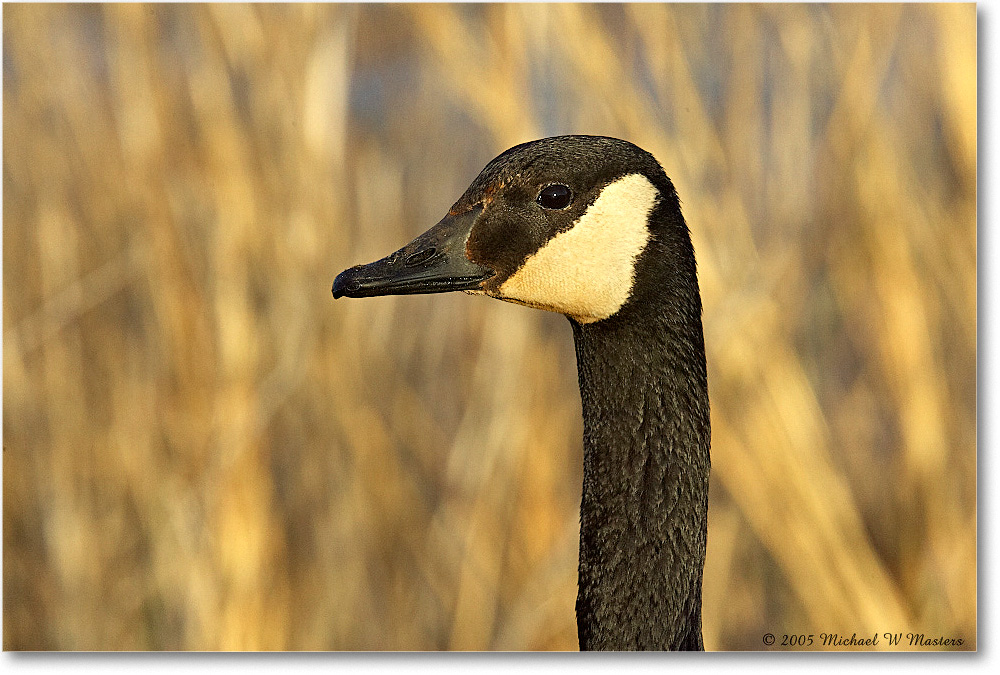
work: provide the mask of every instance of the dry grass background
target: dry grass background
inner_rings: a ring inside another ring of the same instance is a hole
[[[706,646],[712,649],[761,649],[761,634],[922,632],[976,643],[976,105],[976,18],[974,5],[726,6],[536,6],[6,5],[3,10],[3,645],[12,649],[576,649],[574,614],[582,429],[570,328],[562,317],[461,294],[333,302],[328,287],[340,269],[387,254],[438,220],[488,160],[514,143],[562,132],[624,137],[655,153],[678,186],[699,257],[713,410],[713,477],[704,616]]]

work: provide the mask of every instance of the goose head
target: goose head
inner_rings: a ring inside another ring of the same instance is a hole
[[[439,223],[407,245],[381,260],[347,269],[336,277],[333,287],[334,298],[464,291],[564,314],[580,324],[598,322],[618,314],[623,307],[640,299],[644,284],[656,292],[655,278],[671,275],[670,259],[682,267],[686,258],[683,250],[670,255],[671,249],[691,247],[674,188],[652,155],[623,140],[591,136],[562,136],[516,145],[489,163]],[[653,246],[664,249],[665,255],[643,255]]]

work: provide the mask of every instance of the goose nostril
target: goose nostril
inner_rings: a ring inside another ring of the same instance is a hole
[[[404,261],[404,265],[408,267],[416,266],[424,263],[434,256],[436,249],[434,246],[414,253],[408,256]]]
[[[358,292],[361,288],[361,283],[356,280],[352,280],[347,285],[347,292]]]

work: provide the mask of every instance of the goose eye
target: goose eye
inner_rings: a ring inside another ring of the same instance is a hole
[[[549,209],[562,209],[567,207],[571,203],[572,195],[570,188],[565,185],[559,184],[553,184],[542,189],[537,198],[537,202],[544,208]]]

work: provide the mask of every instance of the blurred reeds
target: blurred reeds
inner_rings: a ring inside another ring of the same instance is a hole
[[[708,649],[762,649],[762,634],[915,632],[976,642],[976,17],[974,5],[601,5],[325,6],[303,5],[12,5],[3,8],[3,648],[7,649],[574,649],[581,420],[570,329],[562,317],[461,294],[332,302],[329,288],[336,271],[391,251],[438,220],[488,160],[514,143],[561,133],[607,134],[629,139],[657,156],[678,187],[699,257],[713,414],[713,478],[704,617]]]

